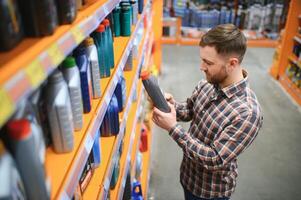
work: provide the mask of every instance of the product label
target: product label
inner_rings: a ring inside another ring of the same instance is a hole
[[[30,82],[33,87],[38,87],[41,82],[46,78],[45,72],[39,60],[35,60],[25,68],[25,72],[27,76],[28,77]]]
[[[85,38],[83,34],[80,30],[79,27],[74,27],[71,31],[72,34],[77,44],[80,44],[81,40],[82,42],[84,38]]]
[[[0,108],[1,112],[0,119],[0,126],[5,123],[5,122],[12,113],[14,109],[14,105],[11,99],[8,95],[6,91],[4,89],[0,88]]]
[[[48,50],[47,52],[48,52],[49,57],[50,57],[53,64],[53,65],[57,66],[58,65],[63,61],[64,57],[63,53],[62,52],[59,48],[57,44],[53,44]]]

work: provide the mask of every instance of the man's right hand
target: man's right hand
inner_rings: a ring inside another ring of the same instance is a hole
[[[173,97],[170,93],[165,93],[164,95],[166,100],[173,105],[175,104],[175,101]]]

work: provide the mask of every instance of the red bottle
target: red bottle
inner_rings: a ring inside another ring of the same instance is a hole
[[[142,123],[141,133],[140,140],[140,144],[139,148],[140,152],[146,152],[148,149],[148,132],[147,127],[143,124]]]

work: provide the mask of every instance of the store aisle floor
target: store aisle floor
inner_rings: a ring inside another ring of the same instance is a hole
[[[300,143],[301,139],[301,116],[300,107],[296,106],[276,82],[272,80],[268,73],[268,69],[271,63],[274,50],[272,49],[249,48],[244,60],[243,65],[249,72],[249,78],[251,86],[255,92],[263,109],[264,115],[264,124],[257,138],[250,148],[239,157],[239,172],[238,183],[236,191],[231,200],[274,200],[279,199],[283,200],[298,199],[301,195],[301,147]],[[179,169],[182,156],[182,151],[166,132],[156,126],[153,131],[154,137],[153,150],[152,173],[150,181],[149,199],[164,200],[180,200],[184,199],[182,190],[179,180]],[[163,46],[163,52],[162,75],[160,78],[160,84],[163,90],[172,93],[177,101],[183,101],[188,97],[199,80],[204,77],[199,70],[199,47]],[[187,123],[183,126],[188,129],[189,123]]]

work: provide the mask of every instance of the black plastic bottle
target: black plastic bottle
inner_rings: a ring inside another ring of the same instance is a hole
[[[59,21],[60,24],[70,24],[75,20],[77,13],[77,9],[76,0],[56,0],[57,9],[58,13]]]
[[[142,79],[143,85],[154,104],[155,108],[156,107],[160,110],[167,113],[171,112],[170,108],[163,94],[162,93],[160,88],[155,77],[151,75],[148,71],[143,71],[140,76]]]
[[[0,40],[0,51],[7,51],[11,49],[17,45],[21,40],[23,37],[23,31],[21,23],[21,20],[19,12],[18,7],[15,0],[1,0],[0,7],[0,31],[1,35]]]
[[[45,36],[53,34],[54,31],[57,26],[58,22],[57,9],[55,4],[55,0],[18,0],[18,4],[21,12],[21,17],[23,21],[24,29],[27,36],[34,37]]]

